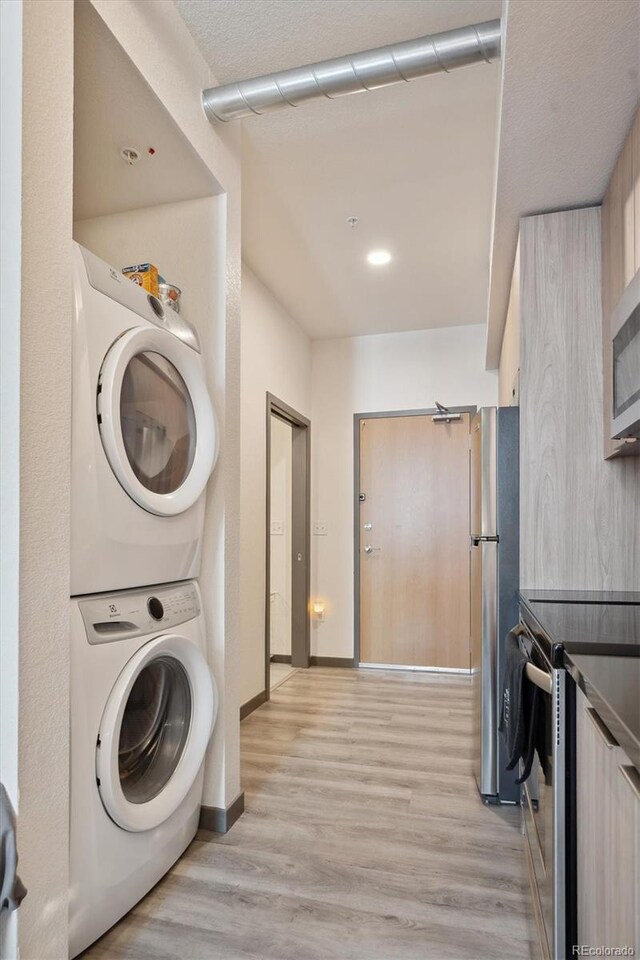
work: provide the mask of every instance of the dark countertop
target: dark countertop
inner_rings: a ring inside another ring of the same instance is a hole
[[[541,636],[554,644],[563,644],[565,667],[597,711],[633,764],[640,770],[640,600],[634,604],[627,599],[620,601],[618,597],[630,598],[637,594],[568,592],[572,598],[563,601],[559,595],[567,592],[522,590],[519,595],[527,620],[533,619],[535,626],[541,627]],[[598,601],[584,597],[601,597]]]
[[[640,605],[640,591],[595,591],[573,590],[528,590],[524,589],[520,591],[520,595],[525,601],[545,603],[592,604],[635,605]]]
[[[539,624],[551,641],[562,644],[568,652],[579,654],[592,654],[640,657],[640,604],[618,603],[609,599],[596,603],[592,601],[587,602],[538,599],[539,593],[532,591],[521,591],[520,597],[526,608]],[[611,598],[610,593],[601,596]]]

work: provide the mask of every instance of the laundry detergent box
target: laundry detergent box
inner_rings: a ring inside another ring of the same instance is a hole
[[[157,297],[159,292],[158,283],[158,268],[154,265],[149,263],[145,263],[122,268],[122,273],[131,280],[140,286],[153,296]]]

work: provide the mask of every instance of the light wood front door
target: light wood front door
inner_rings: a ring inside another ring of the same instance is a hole
[[[469,413],[464,413],[459,421],[434,423],[431,415],[412,415],[362,419],[359,426],[360,488],[359,518],[360,662],[443,668],[470,668],[469,636]]]

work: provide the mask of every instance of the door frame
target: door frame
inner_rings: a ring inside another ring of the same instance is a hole
[[[266,700],[270,699],[270,637],[271,615],[270,605],[271,489],[271,425],[273,415],[292,426],[292,492],[291,543],[292,555],[297,552],[302,554],[302,562],[292,563],[292,592],[291,615],[292,666],[304,668],[309,667],[310,649],[310,482],[311,424],[309,420],[268,391],[266,397],[266,566],[265,589],[265,688]]]
[[[362,420],[406,417],[417,416],[433,416],[439,413],[438,408],[433,408],[354,413],[354,472],[353,509],[354,582],[354,663],[356,667],[369,665],[360,663],[360,631],[361,623],[360,594],[360,550],[359,546],[360,534],[360,424]],[[448,408],[451,413],[468,413],[471,419],[477,411],[476,405],[468,406],[455,406]],[[446,668],[412,668],[418,670],[443,672]]]

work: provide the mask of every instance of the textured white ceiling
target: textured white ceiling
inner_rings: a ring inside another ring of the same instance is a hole
[[[486,318],[499,66],[478,66],[363,95],[319,102],[243,122],[243,252],[249,265],[296,319],[316,338],[484,322]],[[294,3],[287,0],[176,0],[176,4],[220,83],[364,49],[499,16],[501,0],[300,0]],[[364,260],[369,249],[385,246],[395,258],[388,267],[373,270]],[[352,231],[344,221],[352,214],[361,220]]]
[[[640,3],[636,0],[508,0],[494,234],[492,249],[487,364],[491,369],[498,364],[520,216],[601,202],[616,158],[627,133],[638,102],[640,61]]]
[[[174,0],[177,8],[208,55],[218,81],[223,83],[395,42],[500,16],[501,0]]]

